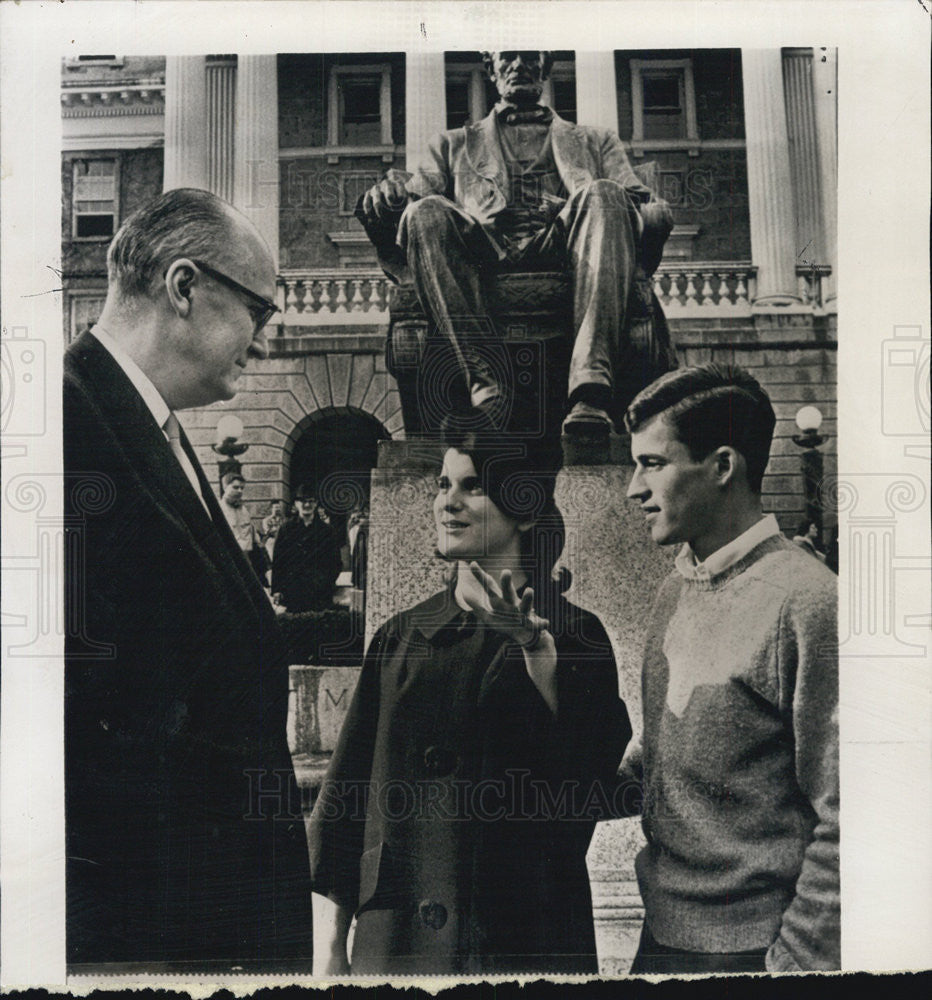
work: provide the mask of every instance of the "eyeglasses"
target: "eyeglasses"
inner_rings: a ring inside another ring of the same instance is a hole
[[[254,331],[257,335],[268,322],[272,316],[279,308],[275,303],[244,286],[232,278],[213,268],[201,261],[192,259],[192,263],[213,279],[246,297],[249,301],[247,307],[253,319],[255,327]]]

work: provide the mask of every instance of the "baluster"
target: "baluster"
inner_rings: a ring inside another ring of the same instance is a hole
[[[361,288],[363,281],[360,277],[352,279],[353,293],[349,307],[349,311],[364,311],[363,298]]]
[[[311,287],[312,300],[311,307],[313,312],[318,313],[323,309],[326,296],[327,298],[326,283],[320,280],[313,280]]]
[[[711,272],[702,272],[703,283],[701,293],[702,299],[701,306],[707,308],[714,307],[713,297],[714,295],[711,281],[716,275]]]
[[[333,306],[333,312],[343,311],[347,309],[346,283],[346,279],[335,279],[336,292],[336,296]]]
[[[736,285],[734,293],[735,298],[734,302],[735,306],[748,302],[748,289],[745,280],[745,274],[741,272],[736,272]]]
[[[285,291],[284,312],[299,312],[297,293],[298,282],[286,279],[285,282]]]
[[[658,270],[653,276],[653,292],[659,302],[664,303],[664,294],[662,286],[662,276]]]
[[[692,308],[697,306],[697,292],[695,286],[695,280],[698,275],[694,272],[687,272],[686,277],[685,300],[684,304],[686,308]]]
[[[387,278],[381,277],[377,279],[377,294],[378,308],[380,312],[387,312],[388,306],[389,282]]]

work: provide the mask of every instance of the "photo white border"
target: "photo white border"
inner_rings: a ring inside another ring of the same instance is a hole
[[[899,326],[929,334],[929,2],[698,0],[525,3],[303,2],[66,2],[0,3],[0,262],[3,336],[19,331],[45,344],[44,400],[45,432],[3,439],[4,544],[17,531],[35,532],[34,516],[9,508],[7,491],[12,479],[25,472],[47,484],[43,517],[61,516],[59,396],[62,338],[60,281],[60,80],[62,56],[97,51],[139,54],[432,50],[525,47],[573,49],[837,46],[839,74],[838,374],[839,408],[838,467],[842,475],[918,476],[926,487],[921,509],[901,516],[896,558],[914,561],[908,604],[928,610],[928,548],[928,463],[906,452],[907,439],[884,436],[881,417],[882,345]],[[932,955],[932,887],[929,638],[924,656],[841,659],[843,967],[850,970],[919,969]],[[6,658],[10,619],[4,618],[3,700],[0,721],[0,842],[2,986],[64,986],[64,842],[60,648],[52,636],[34,660]],[[17,615],[19,596],[3,589],[4,614]],[[841,594],[845,596],[848,569],[843,551]],[[926,633],[913,627],[913,642]]]

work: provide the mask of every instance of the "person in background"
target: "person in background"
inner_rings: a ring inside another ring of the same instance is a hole
[[[285,502],[279,498],[270,502],[268,514],[261,521],[259,539],[266,551],[270,568],[274,555],[274,548],[278,533],[287,518]]]
[[[625,416],[636,468],[627,495],[639,504],[655,543],[680,546],[674,569],[658,592],[648,624],[642,676],[643,724],[640,775],[643,781],[643,825],[647,841],[635,863],[645,910],[645,923],[632,974],[836,970],[840,965],[837,578],[780,533],[775,517],[762,513],[761,490],[775,423],[772,403],[757,381],[740,368],[710,364],[676,371],[655,381],[634,399]],[[632,755],[628,769],[638,776],[638,755]]]
[[[350,513],[347,529],[353,586],[357,589],[365,591],[366,587],[367,561],[368,557],[369,503],[361,503]]]
[[[817,524],[804,518],[799,524],[792,541],[803,549],[824,563],[826,559],[819,536],[819,530]]]
[[[304,483],[295,494],[295,505],[298,516],[284,523],[279,530],[275,545],[275,554],[272,565],[271,586],[272,592],[289,613],[323,610],[332,606],[335,583],[341,568],[339,545],[325,512],[318,504],[314,490]]]
[[[267,585],[267,571],[266,552],[259,542],[252,518],[244,504],[245,478],[238,472],[228,472],[222,478],[221,483],[222,489],[221,508],[240,548],[263,585]]]

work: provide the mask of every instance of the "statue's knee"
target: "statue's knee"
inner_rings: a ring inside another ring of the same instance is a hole
[[[590,210],[610,212],[627,211],[630,205],[630,200],[623,186],[610,179],[597,179],[586,184],[582,190],[585,202]]]
[[[455,207],[445,198],[438,195],[430,195],[415,201],[408,205],[404,214],[404,221],[407,227],[415,229],[419,232],[434,232],[438,226],[444,226],[452,217],[451,209]]]

